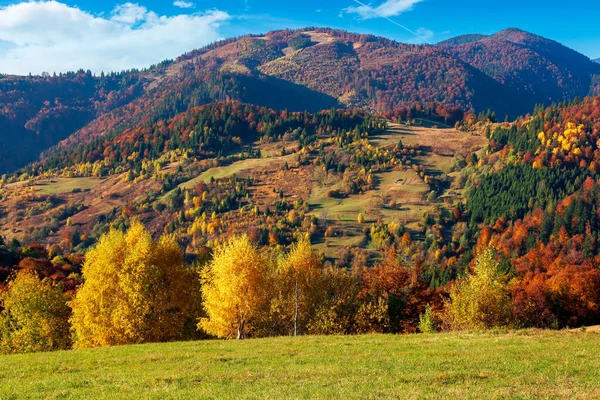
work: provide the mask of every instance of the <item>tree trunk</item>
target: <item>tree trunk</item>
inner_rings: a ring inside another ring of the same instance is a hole
[[[294,336],[298,336],[298,315],[299,311],[298,292],[298,281],[296,278],[295,293],[295,308],[294,327]]]
[[[237,336],[237,340],[241,340],[246,338],[246,335],[244,329],[245,322],[242,320],[241,319],[238,325]]]

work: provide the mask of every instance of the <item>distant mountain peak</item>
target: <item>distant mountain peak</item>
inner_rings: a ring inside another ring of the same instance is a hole
[[[509,27],[497,33],[521,33],[532,34],[522,29],[515,27]]]
[[[466,44],[476,42],[488,37],[488,35],[478,34],[464,34],[439,42],[438,45],[448,46],[452,46]]]

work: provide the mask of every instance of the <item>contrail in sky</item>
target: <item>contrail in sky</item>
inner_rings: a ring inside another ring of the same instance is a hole
[[[379,17],[383,18],[396,25],[402,28],[412,34],[416,37],[420,39],[423,39],[427,44],[431,44],[428,40],[424,38],[414,31],[392,19],[386,16],[378,15]],[[368,8],[372,10],[374,9],[370,6],[365,4],[358,0],[353,0],[360,5]]]

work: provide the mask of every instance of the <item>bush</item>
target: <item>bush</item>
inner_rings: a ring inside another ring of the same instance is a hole
[[[69,329],[69,323],[70,309],[67,304],[67,297],[63,292],[61,288],[54,285],[48,280],[40,280],[35,272],[25,270],[21,270],[8,285],[8,290],[0,296],[0,303],[3,309],[0,315],[0,351],[8,353],[19,353],[49,351],[67,349],[71,346],[71,339]]]
[[[419,323],[418,328],[421,333],[433,333],[437,332],[437,324],[434,318],[432,307],[428,304],[426,307],[425,312],[419,316]]]

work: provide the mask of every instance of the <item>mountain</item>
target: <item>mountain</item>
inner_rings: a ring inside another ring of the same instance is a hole
[[[450,46],[461,45],[470,43],[478,41],[488,37],[488,35],[478,34],[464,34],[466,35],[461,35],[436,43],[439,45]]]
[[[97,138],[165,120],[198,106],[216,101],[235,100],[280,110],[311,111],[334,108],[363,108],[383,113],[412,104],[443,104],[477,112],[492,109],[498,116],[526,114],[536,103],[550,103],[599,92],[600,67],[585,57],[555,42],[513,28],[491,36],[466,35],[432,46],[402,44],[385,38],[324,28],[272,31],[265,35],[253,35],[221,41],[144,70],[99,77],[83,72],[52,77],[0,77],[0,172],[12,171],[34,160],[44,151],[44,157],[49,157],[62,149],[91,142]]]
[[[14,76],[0,75],[0,160],[0,173],[12,170],[36,159],[41,151],[55,144],[86,125],[95,118],[130,101],[143,93],[144,79],[137,71],[98,77],[93,76],[88,72],[80,71],[56,76]]]
[[[547,104],[589,95],[592,87],[592,76],[600,71],[597,65],[589,60],[589,58],[554,41],[516,29],[511,28],[489,36],[479,37],[469,37],[470,40],[455,40],[439,44],[451,54],[476,68],[504,86],[509,88],[516,94],[531,104],[540,103]]]
[[[600,63],[600,58],[593,60],[594,62],[599,63]]]

